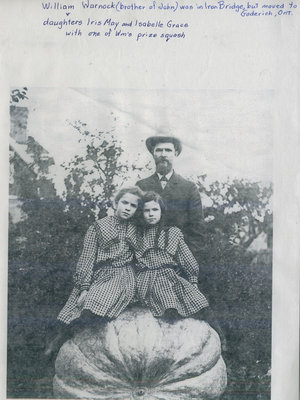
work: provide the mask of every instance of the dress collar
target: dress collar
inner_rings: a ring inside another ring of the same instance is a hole
[[[115,214],[113,217],[113,218],[116,223],[125,225],[126,224],[130,221],[129,220],[125,220],[121,218]]]

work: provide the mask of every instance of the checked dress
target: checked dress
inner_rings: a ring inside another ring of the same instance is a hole
[[[137,292],[139,300],[150,309],[154,316],[162,316],[167,309],[175,309],[181,316],[188,317],[209,306],[208,302],[205,297],[194,283],[197,283],[199,267],[194,257],[186,244],[182,233],[180,229],[176,227],[172,227],[167,230],[162,230],[159,234],[157,245],[155,246],[155,239],[158,233],[158,225],[149,227],[144,230],[143,235],[138,241],[138,249],[136,250],[137,266],[137,275],[136,279],[137,285]],[[178,274],[182,272],[187,276],[187,280]]]
[[[83,250],[78,262],[74,279],[75,286],[68,300],[58,316],[58,320],[67,324],[80,317],[83,310],[88,310],[99,316],[112,318],[118,316],[133,299],[135,292],[135,274],[132,266],[134,257],[132,249],[136,244],[136,229],[135,225],[128,221],[124,221],[115,216],[108,216],[94,223],[88,230],[84,240]],[[77,301],[80,295],[83,290],[88,290],[83,306],[81,308],[77,306]]]

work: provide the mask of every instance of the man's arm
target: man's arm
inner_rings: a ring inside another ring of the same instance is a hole
[[[186,227],[185,231],[187,235],[186,239],[189,246],[195,257],[201,266],[201,262],[204,246],[204,219],[200,194],[198,189],[196,185],[192,184],[189,191],[189,197],[187,207],[187,216]]]
[[[142,180],[140,180],[136,182],[135,185],[137,186],[142,190],[143,190],[142,186],[143,186],[142,184]]]

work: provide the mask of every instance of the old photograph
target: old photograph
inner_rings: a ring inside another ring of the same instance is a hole
[[[61,87],[30,87],[25,85],[10,90],[8,305],[7,362],[7,398],[47,398],[177,400],[197,399],[246,400],[269,400],[271,396],[273,185],[274,92],[270,90],[153,90]]]

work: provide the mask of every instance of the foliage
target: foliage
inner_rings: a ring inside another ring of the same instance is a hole
[[[197,176],[197,183],[200,193],[204,193],[211,201],[211,205],[204,210],[205,218],[206,222],[205,226],[206,232],[205,249],[205,263],[208,265],[230,264],[238,265],[242,260],[245,264],[245,257],[248,265],[254,256],[247,251],[252,242],[264,231],[268,236],[268,243],[271,247],[272,237],[272,213],[271,208],[272,184],[264,186],[257,182],[253,182],[243,179],[228,180],[224,182],[216,181],[208,184],[206,175]]]
[[[100,131],[92,132],[87,129],[87,125],[77,120],[72,126],[78,131],[81,136],[80,141],[83,145],[85,152],[81,155],[76,155],[72,161],[64,165],[68,175],[65,181],[66,189],[65,196],[68,202],[72,203],[75,199],[80,201],[80,205],[84,207],[89,207],[99,217],[104,216],[111,203],[112,196],[115,192],[119,180],[125,177],[126,172],[128,172],[129,166],[120,162],[120,157],[123,152],[123,150],[111,131],[106,132]]]
[[[205,227],[203,257],[200,274],[200,287],[209,298],[210,304],[215,311],[227,339],[228,345],[228,352],[224,355],[228,371],[228,387],[222,399],[226,400],[238,400],[242,397],[246,399],[267,400],[270,396],[270,378],[269,373],[271,362],[271,315],[272,281],[271,247],[272,243],[272,215],[271,206],[272,186],[249,181],[245,179],[221,182],[217,181],[209,183],[205,175],[198,177],[196,182],[203,197],[207,196],[212,204],[204,209]],[[267,235],[269,248],[261,252],[249,251],[249,246],[263,232]]]
[[[11,98],[10,101],[11,104],[16,103],[17,103],[21,100],[28,99],[27,94],[27,87],[23,87],[22,89],[14,89],[11,91],[10,98]]]

